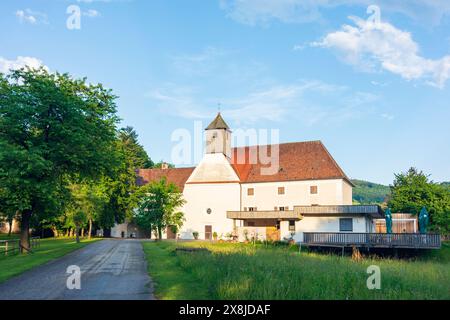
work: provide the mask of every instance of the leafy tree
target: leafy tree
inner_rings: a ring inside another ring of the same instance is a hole
[[[139,144],[138,139],[138,135],[132,127],[128,126],[119,130],[119,139],[126,154],[129,158],[131,162],[131,166],[135,169],[144,168],[153,168],[154,164],[143,147]]]
[[[393,184],[390,186],[392,195],[387,204],[392,208],[393,212],[401,212],[419,214],[422,207],[426,207],[430,215],[430,222],[431,228],[445,234],[449,234],[450,220],[450,189],[442,185],[435,183],[429,179],[429,176],[420,171],[415,168],[411,168],[405,173],[396,174]]]
[[[86,223],[87,219],[87,216],[85,212],[81,210],[78,210],[74,212],[72,216],[72,220],[75,226],[76,242],[79,243],[80,241],[79,236],[79,232],[82,226]]]
[[[25,249],[29,249],[29,230],[31,218],[35,221],[48,220],[61,214],[70,199],[69,181],[98,176],[109,169],[116,125],[118,121],[116,114],[115,96],[101,85],[87,84],[85,79],[74,79],[67,74],[49,73],[42,68],[37,70],[25,69],[13,71],[7,75],[0,74],[0,188],[7,190],[7,194],[21,195],[15,205],[21,219],[21,243]]]
[[[98,218],[99,225],[105,229],[110,229],[116,223],[122,223],[127,219],[133,219],[133,210],[138,206],[138,187],[136,179],[136,171],[141,168],[151,168],[154,164],[147,154],[143,147],[138,142],[138,135],[132,127],[127,127],[119,130],[115,144],[114,152],[116,161],[115,164],[103,178],[101,183],[107,191],[108,201]]]
[[[13,222],[17,215],[16,207],[15,204],[17,201],[15,195],[9,194],[7,194],[7,190],[3,189],[5,188],[0,188],[0,221],[5,219],[9,226],[8,237],[11,235]]]
[[[158,169],[162,168],[163,165],[167,165],[168,168],[175,168],[175,165],[169,163],[163,162],[165,161],[161,161],[159,162],[154,164],[153,167],[154,168],[160,168]]]
[[[106,204],[109,200],[107,193],[105,189],[105,185],[101,183],[101,179],[99,182],[89,181],[77,184],[74,184],[70,187],[73,199],[73,205],[75,210],[79,211],[84,212],[87,224],[88,222],[88,238],[91,238],[93,222],[98,220],[103,211]]]
[[[184,214],[178,210],[185,202],[177,186],[172,183],[167,183],[167,179],[163,178],[159,181],[154,181],[140,188],[140,202],[135,217],[137,224],[146,229],[156,232],[160,240],[162,237],[162,231],[169,226],[176,229],[176,231],[181,227],[184,221]]]

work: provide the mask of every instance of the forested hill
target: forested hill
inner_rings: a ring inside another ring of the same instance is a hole
[[[353,202],[357,204],[357,203],[362,204],[380,204],[384,202],[387,196],[390,192],[389,186],[384,185],[370,182],[362,180],[353,179],[352,181],[355,186],[353,189]]]
[[[386,201],[386,198],[390,192],[389,186],[384,185],[362,180],[353,179],[351,180],[355,186],[353,189],[353,200],[354,204],[380,204]],[[450,189],[450,182],[441,182],[437,183],[444,186]]]

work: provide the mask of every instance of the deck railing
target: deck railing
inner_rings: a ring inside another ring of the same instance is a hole
[[[440,234],[397,233],[393,234],[379,233],[335,233],[313,232],[305,232],[303,235],[303,243],[310,245],[327,246],[361,246],[387,248],[422,248],[427,249],[440,248],[441,246]]]

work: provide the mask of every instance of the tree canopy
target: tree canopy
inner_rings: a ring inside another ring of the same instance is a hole
[[[394,212],[411,213],[418,215],[423,207],[426,207],[430,215],[430,223],[433,230],[438,231],[445,234],[449,234],[450,222],[450,189],[443,184],[435,183],[429,179],[429,176],[415,168],[410,168],[407,172],[394,175],[395,179],[391,187],[391,195],[388,204]]]
[[[184,214],[178,210],[185,202],[177,186],[172,183],[167,183],[167,179],[163,178],[161,180],[152,182],[142,187],[140,191],[140,200],[138,208],[136,212],[135,217],[137,224],[146,229],[154,232],[158,234],[158,238],[162,239],[162,231],[168,227],[172,227],[175,234],[182,225],[184,221]]]
[[[85,79],[74,79],[67,74],[51,73],[42,68],[37,70],[26,69],[16,70],[6,75],[0,74],[0,188],[7,194],[16,196],[10,199],[21,215],[22,243],[25,247],[29,247],[28,230],[31,217],[40,220],[56,215],[63,211],[66,203],[70,198],[69,181],[100,176],[109,169],[114,145],[117,122],[115,96],[100,84],[87,84]]]

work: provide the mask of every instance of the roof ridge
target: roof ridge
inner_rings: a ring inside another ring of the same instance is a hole
[[[270,146],[279,145],[295,144],[306,143],[318,143],[323,145],[322,141],[320,140],[310,140],[306,141],[302,141],[290,142],[285,142],[274,144],[253,145],[234,147],[231,148],[233,149],[245,148],[258,147]]]

